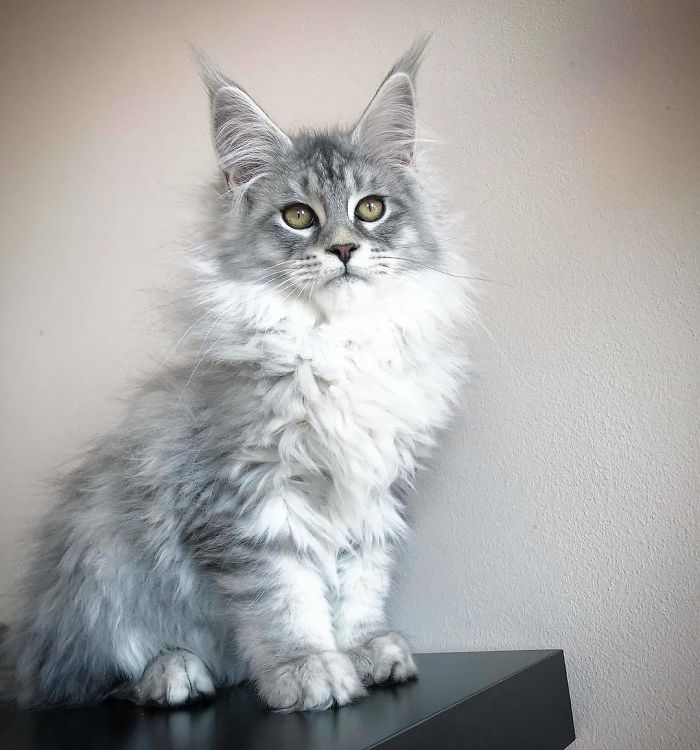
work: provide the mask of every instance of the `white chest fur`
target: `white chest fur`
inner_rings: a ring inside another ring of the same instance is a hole
[[[400,294],[375,299],[374,304],[354,305],[319,316],[304,308],[277,310],[270,304],[227,353],[258,360],[256,389],[246,427],[245,444],[275,462],[273,476],[288,484],[266,502],[265,524],[284,515],[294,514],[300,527],[326,522],[343,539],[383,535],[402,526],[388,488],[396,479],[412,477],[418,459],[431,444],[434,430],[446,423],[463,359],[461,348],[455,344],[455,306],[448,292],[430,295],[414,286]],[[308,504],[323,513],[307,514]]]

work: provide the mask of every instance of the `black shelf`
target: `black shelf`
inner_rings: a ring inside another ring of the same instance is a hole
[[[219,693],[213,702],[179,710],[161,711],[113,701],[91,708],[28,712],[0,711],[0,747],[4,750],[51,750],[55,748],[146,750],[205,750],[364,750],[370,748],[393,750],[468,748],[474,750],[564,750],[575,738],[563,652],[554,650],[433,654],[416,655],[420,679],[404,685],[374,689],[368,697],[352,705],[323,712],[286,714],[268,712],[259,704],[252,690],[247,685]]]

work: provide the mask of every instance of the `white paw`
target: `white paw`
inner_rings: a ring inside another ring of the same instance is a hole
[[[350,650],[348,654],[352,661],[363,684],[367,685],[378,684],[386,682],[404,682],[417,675],[417,668],[405,639],[397,633],[388,633],[372,639],[362,646]]]
[[[284,664],[261,673],[256,677],[256,684],[261,697],[270,707],[281,711],[322,710],[334,705],[344,705],[365,694],[365,690],[361,683],[351,660],[343,653],[331,651],[312,654]]]
[[[187,650],[178,649],[162,652],[148,664],[141,679],[133,687],[133,700],[140,704],[157,704],[163,706],[177,706],[215,694],[215,689],[208,669],[199,657]]]

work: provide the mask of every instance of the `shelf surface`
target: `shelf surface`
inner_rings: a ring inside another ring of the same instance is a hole
[[[0,746],[5,750],[48,750],[61,747],[144,750],[148,748],[194,750],[214,748],[247,750],[362,750],[370,748],[407,749],[433,746],[437,750],[469,746],[470,750],[529,750],[562,750],[575,740],[563,654],[560,650],[427,654],[416,655],[420,678],[403,685],[374,688],[368,696],[355,704],[322,712],[282,714],[264,710],[248,685],[221,692],[211,702],[177,710],[148,709],[113,700],[92,708],[21,712],[0,710]]]

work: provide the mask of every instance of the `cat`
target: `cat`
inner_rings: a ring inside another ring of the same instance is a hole
[[[219,687],[251,681],[265,705],[283,711],[321,709],[357,700],[372,684],[407,681],[417,671],[405,638],[389,629],[384,611],[395,548],[407,532],[404,499],[418,465],[449,418],[468,364],[461,337],[473,313],[469,289],[454,271],[463,267],[449,236],[445,207],[428,186],[416,154],[415,80],[425,43],[416,43],[392,68],[354,127],[286,135],[243,90],[203,59],[202,74],[210,99],[214,142],[222,174],[203,242],[193,250],[192,324],[183,339],[187,351],[139,389],[121,425],[94,446],[62,482],[59,501],[40,527],[16,622],[4,642],[5,688],[19,707],[87,705],[113,695],[142,704],[176,706],[209,696]]]

